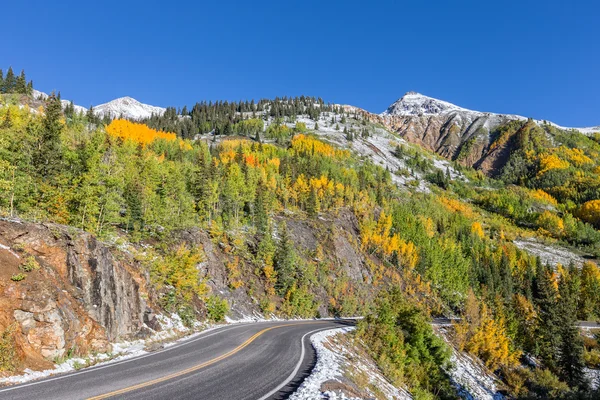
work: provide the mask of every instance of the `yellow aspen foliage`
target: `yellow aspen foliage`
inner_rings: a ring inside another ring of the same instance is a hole
[[[581,167],[588,164],[594,164],[593,160],[586,155],[582,149],[574,148],[570,148],[563,146],[558,147],[558,152],[566,158],[568,158],[571,163],[577,167]]]
[[[229,285],[231,289],[237,289],[243,285],[242,275],[239,267],[240,261],[237,255],[233,260],[226,263],[226,267],[228,272]]]
[[[541,154],[538,159],[539,165],[538,176],[540,176],[551,170],[558,169],[566,169],[570,167],[570,163],[566,160],[562,160],[558,155],[552,154]]]
[[[517,365],[520,356],[520,352],[512,349],[509,338],[506,331],[504,318],[500,317],[495,318],[485,303],[478,301],[471,289],[468,294],[462,320],[454,325],[456,338],[460,350],[466,350],[470,353],[482,359],[486,366],[492,370],[496,370],[502,366],[511,367]]]
[[[546,210],[540,214],[537,219],[537,224],[544,230],[548,232],[555,237],[561,237],[564,233],[564,229],[565,229],[563,220],[557,215],[547,210]]]
[[[469,218],[474,218],[475,215],[471,207],[467,204],[456,199],[446,198],[448,197],[441,196],[439,199],[440,203],[447,209],[452,212],[456,212],[460,213]]]
[[[471,232],[475,235],[482,239],[485,236],[483,228],[480,222],[475,221],[477,222],[473,222],[471,226]]]
[[[600,200],[592,200],[585,203],[581,206],[577,212],[577,216],[588,223],[592,224],[598,228],[600,228]]]
[[[298,134],[292,139],[291,144],[292,149],[298,153],[307,154],[317,154],[341,160],[346,159],[350,156],[350,152],[347,150],[341,150],[336,148],[313,137],[302,134]]]
[[[277,279],[277,273],[273,267],[273,263],[272,256],[269,256],[270,260],[265,260],[265,264],[263,267],[262,271],[265,278],[265,289],[268,295],[275,295],[275,286]]]
[[[418,251],[415,245],[411,241],[407,242],[400,240],[398,244],[398,255],[401,265],[405,266],[412,270],[416,267],[419,258],[418,255]]]
[[[559,205],[556,199],[546,192],[540,189],[537,189],[530,192],[532,198],[539,201],[555,206]]]
[[[433,238],[435,236],[436,232],[436,228],[434,223],[431,217],[426,217],[420,216],[420,219],[422,223],[426,233],[429,238]]]
[[[107,133],[114,137],[117,137],[123,140],[132,140],[133,142],[145,145],[149,144],[158,139],[163,139],[169,141],[173,141],[177,138],[175,133],[165,132],[155,130],[143,124],[128,121],[128,120],[117,119],[112,121],[106,128]]]

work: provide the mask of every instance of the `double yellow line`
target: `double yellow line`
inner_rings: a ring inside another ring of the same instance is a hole
[[[105,399],[150,386],[197,371],[201,369],[216,363],[233,355],[242,350],[264,333],[273,329],[290,326],[299,325],[308,323],[296,323],[279,325],[263,329],[252,336],[240,345],[227,353],[205,362],[181,371],[167,375],[163,377],[152,380],[128,387],[101,395],[88,398],[88,400],[98,400]],[[324,323],[324,321],[317,321],[313,322],[309,322],[309,324],[318,323]]]

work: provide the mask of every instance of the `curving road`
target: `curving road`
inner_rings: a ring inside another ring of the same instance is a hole
[[[310,333],[351,325],[354,321],[340,320],[331,321],[265,322],[227,326],[207,332],[174,346],[139,357],[32,382],[0,389],[0,399],[49,399],[65,400],[78,399],[137,399],[141,400],[162,399],[231,399],[283,399],[288,397],[310,372],[317,356],[309,341]]]

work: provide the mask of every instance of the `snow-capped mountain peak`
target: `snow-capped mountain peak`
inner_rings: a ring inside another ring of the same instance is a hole
[[[475,112],[455,105],[448,102],[423,95],[419,93],[410,91],[406,93],[403,97],[394,102],[389,108],[380,115],[385,116],[398,116],[421,115],[436,115],[454,111],[466,111]]]
[[[95,113],[100,116],[109,115],[116,117],[122,116],[129,119],[137,120],[150,117],[152,114],[161,115],[167,110],[161,107],[153,106],[139,102],[139,101],[131,97],[125,96],[94,107]]]

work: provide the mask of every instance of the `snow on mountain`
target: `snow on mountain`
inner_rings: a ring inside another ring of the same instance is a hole
[[[499,116],[510,119],[526,120],[526,117],[518,115],[483,112],[463,108],[451,103],[414,92],[409,92],[389,106],[387,110],[379,115],[383,117],[441,115],[450,114],[467,117],[471,119],[485,115],[490,116]],[[558,128],[566,130],[574,129],[588,135],[593,133],[600,132],[600,126],[592,127],[584,127],[580,128],[564,127],[549,121],[535,120],[539,124],[546,122]]]
[[[162,115],[167,110],[164,108],[150,105],[142,103],[130,97],[122,97],[94,107],[94,113],[100,117],[107,115],[110,115],[116,118],[123,116],[124,118],[136,120],[147,118],[154,114]],[[45,100],[49,94],[33,89],[33,97],[36,99],[40,99]],[[75,111],[77,113],[86,113],[88,109],[82,106],[74,105]],[[70,100],[61,100],[63,108],[70,104]]]
[[[454,111],[459,111],[475,113],[479,113],[480,112],[465,109],[448,102],[426,96],[416,92],[408,92],[401,98],[395,102],[385,111],[380,115],[385,116],[436,115]]]
[[[130,119],[138,120],[150,117],[152,114],[161,115],[167,110],[164,108],[150,105],[142,103],[130,97],[122,97],[94,107],[95,114],[102,117],[106,115],[110,115],[114,117],[124,117]]]
[[[34,89],[32,93],[34,98],[36,99],[40,99],[44,100],[48,98],[48,94],[45,93]],[[78,105],[74,105],[74,109],[76,113],[84,113],[88,110],[86,108]],[[68,100],[61,99],[61,103],[63,108],[70,104],[70,101]]]

